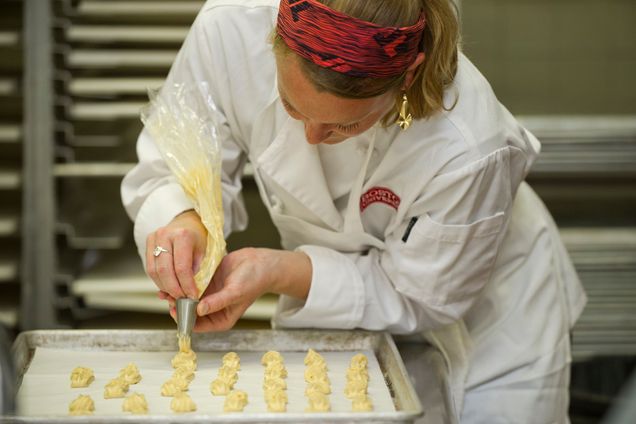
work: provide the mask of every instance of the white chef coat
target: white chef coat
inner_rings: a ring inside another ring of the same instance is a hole
[[[467,58],[460,54],[457,77],[445,95],[446,104],[455,108],[415,122],[407,131],[376,125],[364,133],[332,147],[307,144],[302,123],[287,116],[277,92],[275,60],[268,39],[276,19],[278,0],[210,0],[204,5],[172,67],[166,85],[206,81],[224,120],[219,132],[223,146],[223,202],[226,234],[246,227],[247,216],[241,196],[241,177],[246,161],[251,162],[259,192],[281,236],[282,247],[304,251],[312,261],[312,283],[306,302],[282,296],[273,322],[276,326],[385,330],[398,334],[421,334],[442,351],[449,366],[453,422],[466,410],[461,422],[532,422],[550,422],[533,409],[563,409],[564,405],[529,390],[509,391],[509,387],[567,369],[570,359],[568,334],[587,300],[549,213],[524,180],[540,149],[539,143],[497,100],[487,82]],[[122,201],[135,224],[134,235],[143,261],[146,236],[192,206],[161,158],[147,131],[143,130],[137,144],[139,163],[122,181]]]

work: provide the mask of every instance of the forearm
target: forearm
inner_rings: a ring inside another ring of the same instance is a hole
[[[311,284],[312,276],[312,266],[311,261],[307,255],[303,252],[294,252],[281,250],[271,251],[274,252],[274,263],[272,269],[275,269],[273,281],[270,292],[278,294],[283,294],[295,298],[303,300],[307,298]]]
[[[371,330],[387,330],[393,333],[401,334],[436,328],[453,322],[460,318],[464,308],[455,303],[437,304],[428,297],[412,293],[419,287],[426,285],[426,280],[417,278],[421,271],[409,266],[399,269],[382,261],[382,250],[372,249],[364,254],[346,254],[324,247],[304,245],[300,248],[309,256],[312,266],[312,276],[311,289],[307,298],[300,302],[283,297],[279,303],[279,307],[273,324],[283,327],[360,328]],[[400,282],[406,277],[413,285],[411,289]],[[413,272],[414,278],[405,276]]]

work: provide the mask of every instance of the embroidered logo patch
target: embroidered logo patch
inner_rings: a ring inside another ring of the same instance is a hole
[[[360,212],[364,211],[369,205],[376,202],[380,202],[392,207],[397,210],[400,203],[400,197],[396,195],[393,191],[385,187],[372,187],[363,194],[360,198]]]

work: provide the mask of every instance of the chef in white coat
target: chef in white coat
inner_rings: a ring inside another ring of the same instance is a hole
[[[196,329],[203,332],[230,329],[252,302],[267,291],[281,295],[273,322],[276,326],[384,330],[397,334],[420,334],[442,352],[449,370],[450,406],[447,422],[484,423],[567,423],[571,329],[587,300],[548,211],[524,180],[541,148],[539,142],[498,102],[485,78],[458,49],[458,24],[451,0],[282,0],[209,0],[199,13],[173,65],[165,85],[206,81],[222,117],[219,129],[223,148],[222,192],[226,234],[246,228],[247,216],[241,193],[241,180],[246,162],[251,162],[259,192],[281,237],[282,250],[251,248],[231,252],[223,259],[199,305]],[[141,256],[163,299],[197,295],[192,277],[205,250],[205,230],[188,199],[159,154],[146,129],[138,139],[139,164],[123,179],[122,200],[134,223],[134,235]]]

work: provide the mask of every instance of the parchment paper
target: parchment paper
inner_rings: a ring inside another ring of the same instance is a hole
[[[128,393],[138,392],[146,396],[150,415],[173,415],[170,406],[171,397],[161,397],[160,392],[161,385],[172,376],[173,369],[169,363],[176,352],[145,352],[89,351],[66,349],[37,348],[31,363],[25,374],[17,397],[19,414],[30,416],[67,416],[69,403],[81,394],[91,395],[95,403],[95,415],[122,415],[123,398],[103,399],[104,384],[118,375],[120,369],[132,361],[139,367],[142,379],[138,384],[131,385]],[[211,395],[209,388],[210,383],[215,378],[225,352],[197,352],[198,366],[194,379],[189,387],[189,394],[197,406],[197,411],[189,414],[222,415],[224,397]],[[237,351],[241,360],[241,368],[235,389],[244,390],[248,395],[248,403],[242,414],[267,412],[262,387],[264,367],[259,362],[264,352]],[[346,381],[346,370],[353,355],[359,351],[319,352],[327,361],[332,393],[330,397],[332,412],[351,412],[351,402],[343,394]],[[281,351],[289,375],[286,380],[289,401],[288,412],[302,413],[308,405],[304,395],[306,384],[304,377],[305,366],[303,362],[306,352]],[[395,408],[374,353],[369,350],[363,352],[369,359],[369,384],[368,393],[374,405],[374,412],[394,412]],[[88,388],[70,388],[70,374],[76,366],[92,367],[96,379]]]

